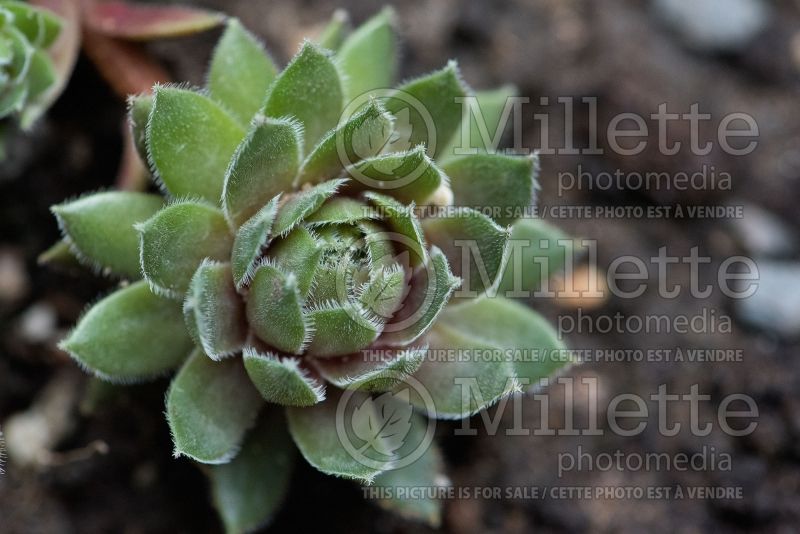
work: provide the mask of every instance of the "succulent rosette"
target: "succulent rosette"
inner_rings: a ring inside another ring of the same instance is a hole
[[[462,81],[455,63],[391,89],[398,61],[392,11],[386,9],[352,32],[338,15],[317,42],[307,41],[282,71],[237,20],[231,19],[213,54],[204,90],[164,84],[130,100],[131,125],[138,148],[163,194],[108,191],[93,194],[53,207],[71,252],[86,265],[126,280],[120,288],[91,307],[61,345],[84,369],[103,379],[124,384],[153,379],[178,370],[168,390],[166,413],[177,453],[208,465],[214,501],[229,531],[247,531],[269,520],[285,492],[294,448],[321,472],[382,486],[443,484],[445,480],[440,452],[430,439],[430,420],[464,418],[562,368],[567,362],[554,358],[484,358],[486,351],[501,355],[517,349],[556,351],[562,347],[550,325],[532,310],[496,294],[517,277],[530,289],[542,281],[522,271],[539,249],[528,247],[518,262],[509,262],[511,234],[532,240],[557,238],[556,232],[517,217],[533,202],[536,159],[472,150],[478,143],[461,144],[462,98],[474,95],[487,122],[497,124],[510,88],[474,94]],[[428,497],[415,500],[383,499],[381,503],[408,516],[438,524],[440,502]],[[497,217],[487,216],[474,206],[500,207]],[[454,352],[459,356],[448,360],[431,355]],[[474,380],[474,388],[464,388],[463,379]],[[414,448],[414,462],[403,461]]]
[[[0,120],[18,114],[23,128],[28,128],[40,114],[43,97],[56,80],[53,63],[47,51],[58,37],[61,27],[60,19],[50,12],[15,0],[0,0]]]

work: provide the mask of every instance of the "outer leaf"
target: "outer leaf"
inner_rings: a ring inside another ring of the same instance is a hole
[[[168,191],[175,196],[198,195],[214,203],[218,202],[222,192],[224,176],[229,162],[245,132],[235,119],[208,97],[190,90],[157,85],[154,91],[154,102],[147,130],[147,141],[151,164]]]
[[[232,253],[232,273],[236,288],[240,289],[250,281],[254,273],[263,248],[267,246],[271,238],[271,231],[277,211],[280,194],[266,204],[250,219],[239,228],[234,241]]]
[[[148,288],[146,282],[138,282],[117,291],[96,304],[90,309],[60,346],[84,367],[95,375],[108,381],[126,383],[149,379],[163,374],[181,364],[192,348],[192,342],[185,329],[179,304],[154,295]]]
[[[125,277],[141,278],[138,245],[139,237],[133,225],[149,218],[163,207],[163,199],[157,195],[129,192],[106,192],[89,195],[51,208],[58,220],[59,225],[74,254],[82,261],[100,270],[106,270]]]
[[[209,69],[207,85],[212,97],[221,103],[235,115],[243,125],[247,125],[255,114],[262,108],[270,85],[277,75],[277,69],[259,40],[245,29],[237,19],[229,18],[227,26],[214,51]]]
[[[369,91],[390,88],[395,78],[398,64],[398,45],[394,25],[395,13],[391,7],[387,7],[355,30],[343,43],[337,55],[341,62],[341,67],[348,80],[348,98],[351,100]]]
[[[433,406],[428,406],[415,393],[411,399],[417,408],[427,412],[429,416],[444,419],[461,419],[476,413],[512,393],[521,391],[514,366],[510,360],[493,361],[486,356],[499,349],[492,338],[485,340],[480,336],[491,326],[485,325],[480,331],[470,330],[452,325],[443,325],[439,320],[425,337],[430,347],[429,356],[414,376],[431,395]],[[458,356],[454,358],[444,357],[455,352]]]
[[[360,306],[352,304],[326,306],[312,310],[306,313],[314,326],[314,335],[306,351],[308,355],[320,357],[333,357],[353,353],[366,347],[376,340],[382,330],[382,323],[374,318],[367,317],[366,313]]]
[[[230,257],[232,240],[227,224],[220,210],[202,202],[186,201],[168,206],[145,222],[135,226],[140,233],[140,253],[141,267],[145,278],[154,290],[172,297],[180,297],[185,293],[196,270],[205,258],[226,262]]]
[[[348,173],[355,179],[350,182],[348,188],[354,191],[370,190],[379,191],[396,199],[406,204],[412,202],[422,203],[430,197],[446,179],[436,165],[426,156],[424,147],[420,146],[408,152],[390,153],[363,160],[350,168]]]
[[[201,346],[206,354],[215,361],[238,352],[243,346],[247,333],[243,301],[237,293],[232,281],[230,264],[222,264],[204,260],[193,277],[184,304],[184,313],[188,329],[197,344]]]
[[[323,248],[305,227],[300,226],[292,230],[285,238],[278,238],[268,250],[268,258],[274,259],[284,272],[292,273],[296,276],[298,289],[303,301],[307,297],[323,253]]]
[[[85,28],[82,37],[82,50],[91,60],[103,78],[120,98],[126,98],[131,94],[149,93],[155,84],[170,80],[170,75],[161,64],[157,62],[140,47],[135,44],[110,37]]]
[[[327,400],[312,407],[286,409],[290,432],[301,453],[311,465],[326,474],[359,480],[368,484],[391,463],[387,460],[383,469],[376,465],[363,465],[344,448],[337,430],[336,412],[340,397],[336,390],[331,390]],[[369,408],[363,411],[359,417],[350,419],[352,426],[356,426],[370,415],[375,416],[371,402]],[[369,398],[356,393],[355,396],[357,401],[365,402]],[[373,448],[378,449],[384,448],[379,439]]]
[[[247,316],[251,327],[258,337],[269,345],[287,353],[300,354],[311,336],[311,326],[304,316],[302,308],[302,298],[298,289],[296,277],[292,273],[287,274],[272,265],[265,264],[257,269],[250,287],[250,291],[247,303]]]
[[[425,522],[436,529],[441,523],[441,500],[431,497],[429,492],[422,492],[422,498],[402,498],[394,497],[400,488],[424,486],[429,488],[449,486],[449,481],[445,475],[441,452],[434,441],[417,460],[409,465],[386,471],[375,478],[375,487],[388,489],[382,494],[394,496],[376,501],[381,507],[407,518]],[[423,415],[414,414],[411,419],[411,429],[404,439],[403,446],[396,452],[399,458],[406,458],[415,453],[417,448],[424,445],[428,422]]]
[[[404,251],[409,253],[409,264],[413,267],[424,263],[429,259],[421,226],[414,212],[415,207],[413,203],[409,206],[405,206],[391,197],[372,192],[368,192],[363,195],[375,205],[380,215],[385,221],[390,231],[399,235],[382,234],[381,238],[388,240],[396,251],[400,252]]]
[[[455,274],[465,280],[462,289],[456,296],[461,297],[476,296],[496,286],[503,271],[507,258],[506,253],[510,230],[501,227],[484,215],[469,208],[458,208],[451,216],[425,219],[422,224],[425,234],[433,244],[441,247]]]
[[[382,150],[391,137],[394,120],[378,101],[372,101],[335,129],[327,133],[314,148],[303,164],[296,181],[296,185],[313,184],[338,176],[346,166],[376,155]]]
[[[400,134],[408,139],[409,146],[424,144],[427,148],[428,156],[437,157],[442,154],[461,123],[462,115],[462,106],[457,99],[465,96],[468,91],[462,80],[456,63],[452,60],[445,68],[402,85],[397,90],[398,95],[387,99],[386,108],[395,115],[407,109],[409,114],[407,124],[411,131],[404,132],[398,128]]]
[[[319,383],[309,375],[307,371],[300,366],[300,360],[293,358],[281,358],[271,353],[263,354],[251,348],[247,348],[244,352],[245,367],[250,378],[265,400],[285,406],[311,406],[325,400],[325,386]]]
[[[389,391],[401,383],[405,377],[412,375],[421,366],[427,348],[412,349],[387,349],[365,350],[358,353],[337,358],[312,360],[314,365],[325,380],[342,389],[357,389],[372,393]]]
[[[351,31],[351,27],[349,14],[343,9],[336,9],[334,12],[330,21],[321,32],[317,40],[320,46],[334,51],[338,50],[345,39]]]
[[[462,114],[462,126],[452,140],[448,147],[439,154],[442,159],[460,155],[469,154],[468,150],[473,148],[480,152],[486,152],[495,153],[503,133],[500,122],[505,108],[509,99],[517,95],[517,87],[507,85],[496,89],[476,92],[474,96],[478,109],[474,113],[469,106],[474,104],[463,103],[463,112],[469,112],[469,127],[465,129],[464,118]],[[479,110],[480,115],[476,116]],[[468,136],[465,140],[464,135]]]
[[[334,195],[341,185],[348,181],[345,179],[338,179],[329,181],[299,192],[292,196],[280,207],[274,226],[273,233],[276,235],[285,235],[298,224],[317,210],[329,198]]]
[[[258,117],[253,123],[247,136],[236,151],[226,173],[223,194],[223,205],[226,217],[234,227],[238,227],[257,212],[270,199],[283,192],[291,189],[292,183],[300,165],[302,154],[302,132],[297,124],[289,120]]]
[[[417,268],[412,277],[410,290],[400,309],[395,315],[391,323],[387,325],[379,343],[394,347],[406,346],[419,338],[429,329],[446,305],[454,289],[461,284],[461,280],[452,275],[447,260],[441,250],[436,247],[431,247],[429,264]]]
[[[88,3],[84,9],[84,23],[92,30],[111,37],[132,40],[149,40],[187,35],[201,32],[219,25],[226,19],[223,14],[186,6],[174,6],[135,4],[121,1],[111,0],[109,1]]]
[[[546,279],[562,269],[568,256],[572,256],[572,241],[565,247],[557,242],[562,239],[566,239],[567,235],[557,228],[539,219],[522,219],[512,226],[510,254],[499,288],[499,294],[510,297],[515,296],[512,292],[527,291],[532,293],[539,290]],[[542,260],[546,260],[546,265],[541,264]]]
[[[142,161],[147,162],[147,142],[146,135],[149,118],[153,104],[153,97],[149,94],[133,96],[128,98],[128,103],[129,123],[137,152]]]
[[[449,177],[455,205],[471,207],[491,216],[499,225],[509,225],[524,215],[527,208],[535,204],[534,193],[536,182],[535,176],[538,171],[538,160],[535,155],[533,158],[495,154],[478,154],[456,157],[446,161],[442,168]]]
[[[47,90],[56,80],[56,73],[53,65],[49,57],[42,50],[36,50],[31,57],[31,63],[27,74],[28,96],[29,100],[34,100]]]
[[[279,76],[271,88],[265,109],[265,114],[272,117],[293,117],[300,121],[304,128],[305,141],[310,146],[315,145],[322,135],[336,126],[343,106],[343,92],[339,73],[330,56],[316,45],[306,41],[300,51]]]
[[[213,464],[227,463],[236,455],[246,432],[253,424],[263,403],[261,397],[251,383],[239,359],[227,359],[216,363],[197,349],[184,365],[171,384],[167,396],[167,416],[175,447],[175,456],[184,455],[202,463]]]
[[[223,521],[227,533],[236,534],[254,531],[268,524],[281,505],[289,486],[295,450],[286,428],[285,420],[281,410],[270,410],[260,418],[256,426],[248,435],[240,452],[230,463],[211,467],[209,471],[213,501]]]
[[[490,343],[495,347],[507,350],[518,377],[528,379],[530,386],[536,386],[538,380],[549,376],[567,366],[572,364],[572,356],[565,351],[565,346],[558,338],[558,334],[553,327],[545,318],[528,307],[503,298],[484,298],[447,309],[440,319],[440,324],[446,329],[463,333],[468,337]]]

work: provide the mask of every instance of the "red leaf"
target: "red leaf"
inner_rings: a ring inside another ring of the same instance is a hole
[[[225,20],[225,15],[212,11],[184,6],[137,4],[113,0],[104,2],[87,2],[85,8],[85,25],[95,32],[111,37],[132,40],[146,40],[187,35],[201,32],[219,25]]]
[[[85,28],[83,35],[84,44],[83,49],[98,69],[103,77],[120,97],[124,99],[129,95],[150,92],[154,84],[158,82],[166,82],[170,80],[169,74],[157,63],[149,57],[145,53],[137,44],[120,41],[95,32]]]

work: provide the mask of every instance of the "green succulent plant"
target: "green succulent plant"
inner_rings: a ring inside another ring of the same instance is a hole
[[[19,114],[22,128],[29,128],[41,113],[39,101],[56,80],[53,63],[47,52],[59,34],[61,26],[60,19],[50,12],[15,0],[0,0],[0,120]]]
[[[213,499],[229,532],[249,531],[270,520],[286,491],[294,448],[317,470],[379,487],[445,484],[442,460],[435,443],[421,449],[420,458],[406,466],[400,460],[427,435],[431,420],[464,418],[564,367],[559,359],[484,359],[486,351],[532,350],[551,351],[562,348],[551,326],[530,308],[493,294],[500,282],[531,261],[538,248],[528,247],[520,262],[508,262],[512,224],[522,236],[556,238],[556,234],[512,215],[531,204],[535,188],[536,159],[489,152],[456,156],[454,139],[463,119],[459,97],[475,94],[486,118],[497,123],[510,88],[474,94],[461,79],[456,63],[391,89],[398,63],[393,11],[386,9],[353,31],[338,14],[317,42],[305,41],[297,54],[281,72],[256,38],[231,18],[213,54],[204,90],[164,84],[130,100],[130,121],[138,146],[163,194],[103,191],[53,207],[70,252],[89,267],[125,280],[122,287],[90,308],[61,345],[86,371],[111,382],[128,383],[157,378],[179,368],[167,392],[166,413],[176,452],[202,463],[211,480]],[[438,524],[441,504],[433,498],[386,499],[380,503],[407,516]],[[497,221],[468,206],[479,205],[505,208]],[[474,379],[476,389],[466,399],[459,378]],[[358,447],[355,453],[343,443],[342,422]],[[431,355],[460,350],[460,357],[449,362]],[[421,217],[417,205],[442,209]],[[539,271],[525,282],[530,288],[541,282]]]

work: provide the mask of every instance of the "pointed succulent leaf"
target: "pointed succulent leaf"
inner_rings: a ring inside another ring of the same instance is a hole
[[[277,68],[259,40],[244,28],[238,19],[230,18],[227,23],[227,27],[215,48],[208,73],[207,87],[212,97],[232,112],[243,125],[247,125],[255,114],[262,108],[270,85],[277,75]]]
[[[133,138],[137,153],[143,162],[147,162],[147,142],[146,135],[149,118],[153,104],[153,96],[149,94],[143,94],[129,97],[128,102],[129,124]]]
[[[381,507],[409,519],[425,522],[433,528],[440,526],[441,522],[442,503],[429,492],[422,492],[418,498],[396,496],[399,489],[411,487],[444,488],[450,485],[449,480],[444,473],[444,467],[441,452],[434,441],[426,448],[424,453],[412,463],[406,466],[387,470],[376,477],[374,483],[376,488],[385,488],[386,492],[380,492],[385,497],[376,501]],[[425,443],[428,426],[428,422],[424,416],[414,412],[411,418],[411,426],[408,434],[404,437],[403,444],[397,452],[398,458],[408,458]]]
[[[291,273],[287,274],[270,264],[263,264],[256,271],[251,284],[246,311],[251,328],[262,341],[279,350],[291,354],[300,354],[312,333],[310,324],[303,314],[302,299],[298,288],[296,276]]]
[[[89,195],[51,208],[58,220],[61,229],[74,254],[82,261],[100,270],[106,270],[121,276],[136,279],[141,278],[141,269],[139,259],[139,238],[134,225],[148,219],[163,207],[163,199],[157,195],[132,192],[105,192]]]
[[[286,428],[285,417],[280,409],[272,409],[265,412],[258,420],[255,427],[248,435],[238,455],[228,464],[211,466],[208,473],[210,479],[213,502],[221,517],[227,534],[241,534],[254,531],[267,525],[273,518],[284,499],[289,487],[295,454],[295,449]]]
[[[386,447],[380,435],[373,436],[371,441],[366,441],[363,446],[366,453],[377,452],[376,462],[360,462],[343,445],[337,429],[337,408],[341,397],[337,390],[330,390],[327,400],[311,407],[299,408],[293,407],[287,409],[287,415],[289,430],[298,448],[308,463],[320,471],[327,474],[361,481],[370,484],[375,476],[390,466],[391,457],[382,454]],[[364,408],[357,413],[345,414],[344,426],[351,428],[368,426],[368,422],[378,420],[374,405],[366,394],[355,393],[350,403]],[[381,465],[380,458],[385,459]],[[359,438],[353,436],[354,441]]]
[[[31,63],[27,75],[28,99],[35,100],[53,84],[56,80],[56,73],[53,65],[46,53],[40,50],[35,50],[31,57]]]
[[[170,385],[167,395],[167,418],[173,438],[176,456],[183,455],[205,464],[223,464],[231,460],[237,453],[246,433],[253,425],[263,402],[258,392],[250,382],[240,359],[232,358],[216,362],[197,349],[185,363]]]
[[[267,246],[271,238],[271,231],[277,211],[280,195],[277,195],[265,205],[254,215],[238,229],[234,241],[232,251],[232,274],[236,288],[240,289],[251,281],[263,248]]]
[[[512,360],[517,377],[527,379],[530,386],[536,386],[538,380],[552,375],[571,363],[571,358],[553,326],[542,316],[527,306],[504,298],[485,298],[471,301],[462,305],[449,308],[441,317],[440,322],[444,327],[466,333],[472,333],[474,338],[491,342],[492,346],[509,351],[519,351]]]
[[[188,35],[201,32],[219,25],[225,20],[225,15],[207,10],[185,6],[151,5],[114,0],[102,2],[88,2],[84,8],[84,22],[91,30],[110,37],[129,40],[150,40]]]
[[[433,244],[439,246],[447,257],[454,273],[463,279],[463,286],[456,296],[465,298],[477,296],[496,287],[505,266],[510,230],[502,227],[483,214],[469,208],[461,208],[455,209],[452,215],[425,219],[422,224],[425,234]]]
[[[334,197],[325,202],[318,210],[306,219],[306,223],[313,226],[319,225],[338,224],[354,224],[362,220],[373,219],[377,217],[373,210],[366,204],[358,200],[346,197]]]
[[[493,404],[504,397],[521,390],[515,368],[510,360],[491,361],[485,354],[500,350],[493,338],[483,339],[482,335],[492,328],[485,326],[477,331],[450,324],[444,325],[439,319],[426,336],[432,357],[426,359],[414,376],[430,394],[433,405],[429,405],[416,394],[412,395],[412,403],[431,417],[443,419],[460,419],[468,417]],[[447,354],[454,351],[459,355],[456,359],[437,358],[436,354]]]
[[[505,123],[501,124],[501,120],[510,98],[517,95],[517,88],[511,85],[507,85],[496,89],[477,92],[473,95],[468,96],[463,106],[462,117],[462,125],[458,132],[452,139],[448,147],[439,153],[442,160],[455,156],[473,153],[471,149],[475,149],[476,152],[485,152],[494,153],[497,149],[502,136]],[[469,128],[465,127],[465,120],[469,120]],[[469,119],[463,113],[469,113]]]
[[[302,407],[311,406],[325,400],[325,386],[317,382],[306,370],[301,367],[300,360],[290,357],[282,358],[272,353],[261,353],[251,348],[246,348],[244,352],[244,362],[247,372],[253,383],[266,401],[286,406],[297,406]]]
[[[349,15],[344,9],[336,9],[333,14],[330,21],[322,30],[317,39],[317,43],[324,48],[335,51],[339,49],[342,43],[352,30]]]
[[[344,96],[339,72],[328,53],[311,42],[306,41],[299,52],[272,85],[265,108],[265,115],[272,117],[294,117],[303,125],[305,142],[309,146],[314,146],[323,134],[336,126],[343,107]]]
[[[462,117],[462,104],[458,101],[468,93],[456,63],[452,60],[445,68],[401,85],[397,90],[397,96],[389,96],[386,101],[386,106],[389,111],[396,115],[407,110],[408,118],[404,122],[408,132],[397,127],[400,137],[406,139],[409,146],[423,144],[427,147],[428,155],[433,158],[442,154],[459,127]]]
[[[363,283],[359,290],[358,299],[365,310],[384,321],[388,321],[397,310],[406,294],[405,275],[404,271],[398,264],[388,267],[382,267],[372,271],[369,280]]]
[[[348,189],[355,191],[369,190],[378,191],[391,196],[397,200],[404,203],[416,202],[421,203],[427,200],[446,180],[441,171],[425,153],[425,148],[420,146],[410,151],[404,152],[388,153],[361,161],[349,168],[349,174],[354,178],[348,185]]]
[[[412,275],[410,289],[401,307],[396,313],[381,338],[381,344],[396,347],[406,346],[418,339],[428,330],[442,311],[449,300],[454,290],[461,284],[461,280],[452,275],[447,259],[439,248],[431,247],[429,262],[425,265],[419,266]]]
[[[290,120],[258,117],[253,122],[247,136],[238,147],[226,172],[223,193],[223,205],[226,217],[234,227],[238,227],[251,217],[270,199],[284,191],[290,190],[302,156],[302,133],[297,123]]]
[[[80,262],[70,249],[70,245],[67,240],[62,239],[40,254],[37,259],[38,265],[42,265],[55,266],[68,269],[80,267]]]
[[[296,185],[315,184],[338,176],[346,166],[379,154],[391,137],[393,126],[393,119],[378,101],[372,101],[334,129],[328,132],[313,149],[304,162],[296,181]]]
[[[357,389],[371,393],[382,392],[392,390],[406,378],[416,372],[422,363],[426,350],[423,346],[423,348],[363,350],[357,353],[336,358],[324,359],[313,359],[313,364],[325,380],[342,389]]]
[[[153,169],[169,193],[176,197],[198,195],[216,204],[221,196],[225,172],[233,154],[245,134],[244,129],[233,117],[207,96],[187,89],[167,86],[155,86],[153,107],[147,129],[147,141],[149,157]]]
[[[409,255],[409,262],[412,267],[425,263],[429,259],[422,229],[414,211],[415,206],[413,202],[407,207],[390,196],[372,192],[368,192],[363,195],[377,208],[379,214],[384,220],[389,230],[398,235],[394,236],[384,234],[384,238],[389,240],[396,251],[406,251]]]
[[[455,205],[461,206],[480,207],[480,211],[489,210],[494,220],[501,225],[509,225],[525,214],[525,210],[534,203],[533,199],[536,183],[536,176],[538,169],[538,162],[536,158],[495,154],[476,154],[451,158],[443,164],[442,168],[449,178]]]
[[[379,13],[360,26],[345,40],[337,54],[343,71],[348,81],[347,90],[349,101],[375,89],[389,89],[395,80],[399,57],[397,38],[394,26],[395,13],[391,7],[386,7]]]
[[[539,219],[521,219],[512,226],[510,254],[499,288],[499,294],[507,297],[526,296],[541,289],[545,281],[563,268],[568,257],[572,257],[573,242],[569,240],[566,245],[557,243],[560,240],[567,239],[567,235],[559,229]]]
[[[123,383],[135,382],[160,376],[180,365],[192,349],[192,342],[185,328],[179,304],[153,294],[144,282],[138,282],[113,293],[96,304],[82,317],[74,329],[59,346],[67,352],[83,367],[95,375],[109,381]]]
[[[168,206],[143,223],[137,225],[140,235],[140,256],[142,271],[146,279],[155,291],[174,298],[182,297],[188,288],[195,271],[204,259],[226,261],[230,259],[232,243],[230,232],[221,210],[201,201],[184,201]]]
[[[339,356],[356,352],[370,345],[380,334],[383,324],[378,318],[371,317],[360,305],[353,303],[336,304],[326,305],[306,312],[314,327],[314,335],[306,350],[308,355],[320,357],[330,357]]]
[[[243,346],[247,333],[243,301],[237,292],[232,280],[230,264],[218,263],[204,260],[193,277],[184,302],[184,313],[187,327],[196,342],[211,359],[218,360],[238,352]]]
[[[290,232],[287,236],[277,239],[269,249],[267,257],[272,259],[283,271],[293,273],[296,277],[298,290],[302,300],[306,298],[312,285],[320,259],[323,253],[323,248],[306,227],[300,226]]]
[[[285,235],[299,223],[319,209],[326,200],[335,194],[338,189],[348,180],[338,179],[322,183],[309,189],[303,190],[293,195],[280,206],[273,229],[274,235]]]

